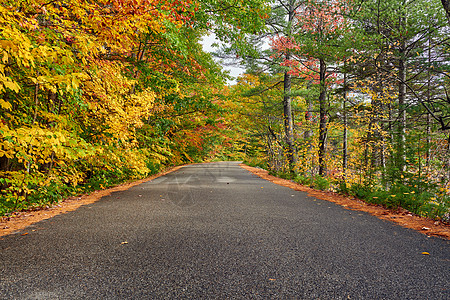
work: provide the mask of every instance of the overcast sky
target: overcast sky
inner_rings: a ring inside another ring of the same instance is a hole
[[[207,52],[213,52],[217,50],[217,48],[213,48],[211,45],[216,42],[217,44],[218,42],[215,38],[215,34],[210,34],[212,35],[205,36],[201,42],[204,51]],[[233,80],[227,82],[231,85],[236,83],[236,79],[239,75],[243,74],[245,70],[242,68],[237,67],[233,66],[226,66],[222,65],[223,69],[228,70],[230,71],[230,75],[234,77],[235,79]],[[220,62],[221,61],[217,60],[217,59],[215,60]]]

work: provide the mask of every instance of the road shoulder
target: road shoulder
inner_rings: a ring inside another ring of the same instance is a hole
[[[308,193],[308,196],[335,203],[342,206],[346,209],[366,212],[380,219],[397,223],[403,227],[413,229],[422,233],[428,236],[435,236],[450,240],[450,226],[437,221],[417,216],[405,210],[400,209],[395,211],[387,209],[377,205],[372,205],[353,197],[344,196],[337,193],[317,190],[301,185],[290,180],[282,179],[268,174],[268,171],[258,168],[248,166],[244,164],[239,164],[242,168],[264,179],[272,182],[276,184],[290,188],[294,190]]]
[[[136,181],[125,183],[114,187],[96,191],[90,194],[81,195],[81,196],[70,197],[50,207],[24,211],[20,212],[16,212],[9,216],[3,217],[0,220],[0,238],[7,235],[18,232],[33,224],[49,218],[75,210],[84,205],[91,204],[99,200],[103,197],[107,196],[114,192],[123,191],[135,186],[152,180],[159,177],[175,171],[184,166],[177,166],[160,173],[151,176],[147,178]],[[23,235],[27,234],[25,231]]]

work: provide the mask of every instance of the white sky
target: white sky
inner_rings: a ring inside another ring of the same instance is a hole
[[[214,34],[211,34],[207,36],[204,36],[202,40],[199,42],[202,44],[204,52],[213,52],[217,50],[217,48],[213,48],[211,45],[214,43],[221,43],[216,39]],[[222,65],[223,69],[226,70],[230,71],[230,75],[235,78],[233,80],[226,82],[230,85],[232,85],[236,83],[236,79],[237,77],[245,72],[245,69],[235,66],[226,66]],[[215,60],[220,64],[220,60],[216,59]]]

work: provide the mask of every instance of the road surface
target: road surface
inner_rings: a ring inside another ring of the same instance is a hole
[[[312,198],[303,193],[262,180],[239,167],[235,162],[189,165],[177,171],[122,192],[116,192],[93,204],[84,206],[75,211],[40,222],[18,233],[4,237],[0,242],[0,299],[450,299],[450,242],[439,238],[430,237],[360,212],[348,210],[332,203]]]

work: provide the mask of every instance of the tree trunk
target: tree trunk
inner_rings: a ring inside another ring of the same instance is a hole
[[[450,25],[450,0],[441,0],[443,6],[446,12],[447,18]]]
[[[430,151],[431,143],[431,116],[429,112],[427,112],[426,119],[426,172],[430,171],[429,170],[430,164],[430,159],[431,155]],[[427,78],[427,103],[431,103],[431,90],[430,92],[431,84],[431,73],[430,69],[431,65],[431,39],[430,35],[428,37],[428,57]],[[430,34],[431,31],[431,27],[429,30],[429,34]],[[450,0],[447,4],[447,6],[450,2]]]
[[[343,133],[343,158],[342,162],[343,176],[344,181],[346,181],[347,176],[348,160],[348,131],[347,106],[346,108],[347,100],[347,73],[344,73],[344,85],[343,116],[343,128],[344,126]]]
[[[399,88],[398,103],[399,114],[398,119],[399,120],[398,127],[398,146],[397,150],[398,154],[398,167],[403,173],[406,169],[406,157],[405,153],[406,133],[406,71],[406,61],[404,57],[400,57],[399,64],[399,83],[398,90]],[[403,55],[404,51],[401,51],[401,55]]]
[[[285,70],[284,79],[284,98],[283,102],[284,110],[284,122],[285,132],[287,147],[287,153],[290,170],[293,170],[296,161],[295,156],[295,150],[293,128],[292,106],[291,103],[291,75]],[[286,58],[289,59],[290,54],[286,54]]]
[[[287,147],[287,154],[289,165],[290,171],[293,171],[296,161],[296,154],[294,142],[293,123],[292,109],[291,100],[291,76],[288,69],[284,73],[284,97],[283,101],[284,111],[284,121],[285,135]],[[292,0],[289,3],[288,17],[289,27],[287,34],[289,38],[291,35],[291,30],[295,12],[294,9],[294,4]],[[291,59],[291,54],[288,49],[285,55],[285,60],[287,61]]]
[[[398,77],[399,77],[398,88],[398,121],[399,119],[398,128],[398,138],[397,157],[398,169],[402,172],[406,172],[406,155],[405,151],[406,135],[406,74],[407,64],[406,57],[407,53],[406,48],[406,42],[404,39],[399,41],[400,45],[399,50]],[[399,22],[399,27],[402,32],[406,32],[407,17],[404,11],[401,14]],[[405,3],[402,5],[406,5]]]
[[[38,81],[35,85],[34,98],[35,103],[35,107],[33,119],[33,126],[36,123],[37,119],[38,108],[39,102],[38,93],[39,95],[39,85]],[[36,80],[39,76],[39,71],[36,76]]]
[[[308,127],[304,133],[304,139],[308,148],[307,154],[306,155],[311,157],[306,160],[309,162],[309,174],[311,178],[314,176],[314,171],[315,167],[313,161],[312,153],[313,145],[312,137],[313,135],[312,129],[313,121],[312,115],[313,107],[311,99],[308,96],[306,100],[307,102],[307,111],[305,114],[305,123],[307,127]],[[310,81],[307,86],[308,90],[311,86],[312,82]]]
[[[313,108],[311,99],[308,96],[306,99],[307,112],[306,110],[305,115],[305,124],[309,127],[305,130],[304,135],[304,139],[309,142],[309,140],[312,136],[313,135],[312,128],[310,127],[312,124],[313,119],[312,118],[312,112]],[[307,89],[310,89],[311,83],[311,82],[307,84]]]
[[[447,140],[447,145],[445,153],[445,175],[443,176],[444,182],[441,183],[445,186],[450,180],[450,135],[449,133]]]
[[[427,171],[429,171],[431,158],[431,148],[430,150],[431,144],[431,117],[429,113],[427,113],[427,119],[426,138],[426,163]]]
[[[325,176],[326,170],[325,156],[326,154],[327,129],[327,120],[326,97],[326,86],[325,81],[326,69],[326,65],[324,60],[320,58],[320,84],[319,107],[319,115],[320,119],[319,124],[319,150],[318,154],[319,166],[319,176]]]

